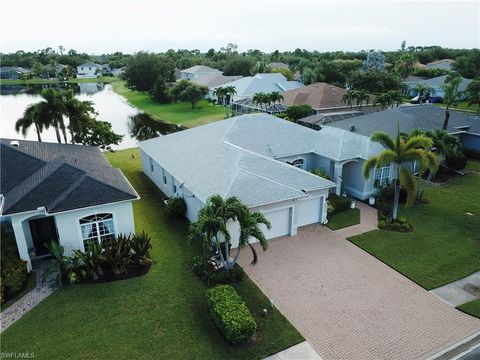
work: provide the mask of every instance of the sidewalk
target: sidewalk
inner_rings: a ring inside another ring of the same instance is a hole
[[[451,305],[456,307],[463,304],[480,298],[480,271],[478,271],[466,277],[432,290],[430,292],[438,296]]]
[[[276,354],[269,356],[263,360],[323,360],[321,358],[307,341],[303,341],[305,342],[300,343],[282,351]]]

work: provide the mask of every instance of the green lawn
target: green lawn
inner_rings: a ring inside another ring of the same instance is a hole
[[[405,216],[415,229],[412,233],[399,233],[380,230],[376,230],[349,239],[354,243],[422,286],[427,289],[432,289],[462,278],[480,269],[480,175],[470,174],[458,177],[449,183],[440,187],[430,187],[427,191],[426,196],[430,203],[425,205],[418,205],[407,208],[400,206],[400,215]]]
[[[477,112],[478,106],[475,104],[469,105],[469,102],[467,101],[461,101],[455,106],[451,106],[450,108],[452,109],[468,111]],[[446,106],[442,103],[432,103],[436,106],[444,107]]]
[[[360,223],[360,210],[357,208],[353,209],[348,209],[344,211],[335,214],[329,217],[327,227],[332,230],[336,230],[344,228],[350,226],[355,225]]]
[[[147,92],[140,92],[128,89],[120,80],[112,84],[113,90],[125,98],[134,106],[147,113],[155,119],[169,123],[178,124],[188,127],[192,127],[201,125],[216,121],[224,118],[225,114],[225,109],[221,106],[211,106],[206,100],[199,102],[195,109],[192,108],[190,103],[179,103],[161,104],[153,102]]]
[[[50,79],[33,78],[35,79],[21,80],[15,80],[3,79],[0,81],[0,85],[13,85],[18,84],[22,85],[45,84],[55,84],[61,82],[57,79],[49,80]],[[116,77],[100,77],[98,78],[69,78],[68,83],[88,83],[92,82],[99,83],[111,83],[120,80]]]
[[[102,284],[74,285],[62,288],[50,296],[2,334],[2,352],[34,352],[37,359],[138,359],[142,358],[183,359],[259,359],[300,342],[304,339],[291,324],[277,311],[270,312],[266,319],[261,315],[262,309],[269,306],[269,301],[251,281],[247,280],[235,287],[257,319],[259,334],[254,344],[230,347],[216,329],[207,312],[206,287],[191,271],[191,258],[200,253],[200,246],[188,246],[186,242],[187,221],[173,223],[165,219],[161,194],[141,171],[138,149],[131,149],[107,155],[115,167],[120,167],[142,198],[134,204],[135,221],[137,230],[145,230],[152,236],[154,265],[146,276]]]
[[[474,160],[469,160],[467,164],[466,169],[478,172],[480,172],[480,161]]]
[[[473,316],[480,318],[480,299],[477,299],[459,306],[457,308],[462,311]]]

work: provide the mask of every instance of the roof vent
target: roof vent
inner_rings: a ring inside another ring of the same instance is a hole
[[[10,142],[10,145],[14,147],[19,147],[20,145],[19,141],[15,140],[14,140]]]
[[[350,127],[350,131],[353,132],[355,131],[356,127],[355,125],[351,125]]]

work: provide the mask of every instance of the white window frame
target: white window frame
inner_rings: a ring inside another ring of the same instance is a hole
[[[375,188],[378,188],[388,183],[388,182],[390,178],[390,172],[391,168],[390,164],[382,167],[378,167],[375,169],[373,183]]]
[[[99,244],[104,241],[109,241],[114,240],[117,233],[113,213],[101,213],[97,214],[94,214],[82,217],[79,221],[80,231],[81,236],[84,247],[84,249],[87,249],[88,242],[93,241],[99,243]],[[88,218],[92,218],[88,220]]]
[[[293,160],[291,163],[292,166],[305,170],[305,159],[301,158],[300,158]]]

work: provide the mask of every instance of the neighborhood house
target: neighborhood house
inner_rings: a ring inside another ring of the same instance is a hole
[[[63,246],[67,256],[75,249],[84,251],[90,240],[98,242],[112,239],[119,233],[134,233],[134,221],[131,201],[138,199],[138,195],[119,169],[113,168],[97,147],[20,140],[0,139],[1,155],[0,213],[2,221],[9,220],[13,228],[20,258],[26,261],[30,270],[32,266],[32,260],[50,255],[47,245],[53,240]]]
[[[194,80],[199,79],[205,76],[214,75],[221,75],[222,73],[220,70],[212,68],[207,66],[202,65],[198,65],[188,68],[189,69],[180,70],[180,79],[189,80]]]
[[[271,223],[273,229],[264,231],[268,239],[285,235],[295,235],[298,227],[314,223],[325,223],[327,219],[326,200],[331,189],[338,194],[345,193],[364,200],[377,191],[376,187],[390,179],[393,174],[389,166],[376,170],[368,180],[362,177],[362,165],[369,157],[383,150],[379,144],[372,143],[368,137],[355,134],[345,130],[329,127],[316,131],[264,113],[240,116],[141,142],[140,146],[143,172],[169,197],[182,197],[187,205],[187,217],[191,222],[196,220],[198,211],[203,207],[210,195],[219,194],[223,197],[237,196],[253,211],[262,211]],[[333,182],[309,173],[309,169],[324,168]],[[236,224],[231,222],[232,245],[236,246]]]
[[[96,78],[101,76],[102,72],[102,65],[101,65],[91,62],[87,63],[85,63],[78,66],[77,67],[77,78]]]

